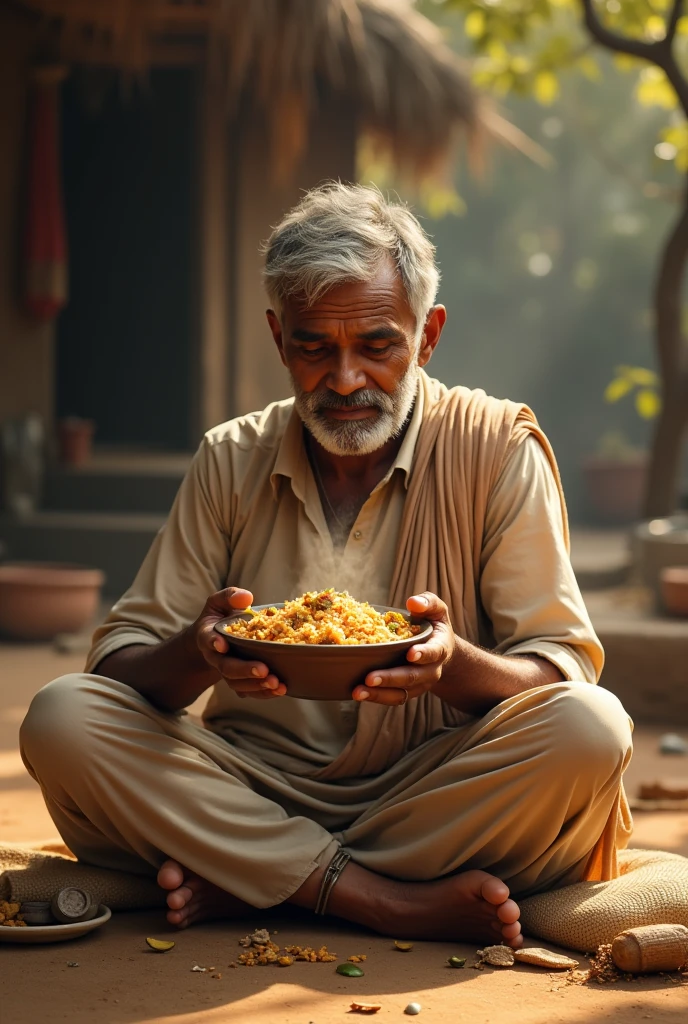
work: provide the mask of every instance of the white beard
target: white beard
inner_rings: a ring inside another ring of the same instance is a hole
[[[391,395],[376,389],[361,389],[348,396],[342,396],[330,390],[311,392],[304,392],[290,373],[296,409],[302,421],[316,441],[329,453],[337,456],[366,455],[373,453],[393,438],[400,434],[407,420],[417,394],[419,371],[418,363],[413,361]],[[334,421],[322,414],[324,409],[351,409],[364,407],[377,409],[377,414],[362,420]]]

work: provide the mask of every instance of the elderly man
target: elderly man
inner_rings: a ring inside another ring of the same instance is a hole
[[[22,728],[23,756],[67,845],[85,862],[143,873],[156,870],[167,895],[168,920],[178,926],[289,902],[394,935],[521,943],[517,897],[587,878],[610,877],[629,826],[620,778],[631,752],[629,722],[616,698],[595,686],[603,659],[569,563],[566,513],[552,450],[528,408],[460,387],[449,391],[424,373],[445,324],[432,245],[411,212],[371,189],[333,184],[309,192],[275,229],[266,246],[267,319],[281,359],[290,374],[295,397],[224,424],[206,434],[163,528],[129,589],[96,633],[85,673],[57,679],[37,694]],[[231,611],[325,587],[348,588],[356,599],[406,606],[435,624],[431,640],[410,650],[405,666],[372,672],[345,703],[299,701],[258,661],[239,660],[213,626]],[[211,686],[213,690],[200,728],[183,711]]]

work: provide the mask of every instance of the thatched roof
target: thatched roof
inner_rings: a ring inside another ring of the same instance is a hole
[[[413,8],[409,0],[22,0],[24,6],[52,19],[61,35],[64,58],[106,63],[137,74],[156,62],[181,63],[186,59],[206,60],[225,77],[228,100],[233,103],[248,89],[268,114],[283,165],[293,162],[305,143],[309,114],[323,85],[350,97],[356,108],[360,128],[389,151],[400,168],[421,177],[447,162],[462,134],[475,146],[485,130],[504,135],[505,124],[478,100],[455,55],[444,42],[440,30]]]

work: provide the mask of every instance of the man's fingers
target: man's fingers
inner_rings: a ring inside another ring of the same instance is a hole
[[[274,690],[262,690],[247,694],[238,694],[241,696],[246,696],[252,699],[262,700],[285,696],[287,692],[286,686],[284,684],[280,684],[278,688]]]
[[[388,687],[410,689],[417,687],[427,688],[435,683],[441,674],[441,661],[426,665],[408,665],[369,673],[365,680],[365,689],[377,690]]]
[[[248,680],[255,679],[259,681],[269,679],[269,669],[265,664],[258,662],[246,661],[228,656],[224,656],[219,658],[219,668],[221,673],[224,678],[230,681],[237,680]]]
[[[264,699],[283,696],[287,694],[287,689],[285,685],[275,680],[277,685],[273,688],[268,688],[248,682],[244,685],[243,683],[228,684],[239,697],[248,697],[254,699]]]
[[[280,684],[279,680],[274,676],[269,676],[266,680],[256,681],[247,678],[235,679],[231,679],[224,677],[229,686],[237,692],[241,691],[249,693],[268,691],[276,691]]]
[[[448,610],[447,605],[434,594],[430,592],[423,592],[423,593],[409,597],[407,601],[407,609],[415,616],[431,620],[439,619],[448,621]]]
[[[389,688],[381,687],[372,689],[364,686],[359,686],[354,689],[353,694],[354,699],[359,701],[391,706],[399,706],[404,704],[409,700],[421,695],[426,690],[416,687],[409,689],[405,693],[403,688]]]
[[[213,650],[206,653],[206,659],[219,674],[229,681],[240,680],[266,680],[269,676],[269,669],[264,663],[244,660],[217,653]]]
[[[244,588],[230,587],[212,594],[207,600],[205,607],[200,616],[200,620],[209,619],[213,622],[249,607],[253,601],[253,594]]]
[[[250,606],[253,601],[253,594],[249,591],[243,588],[229,587],[212,596],[211,600],[214,606],[220,605],[224,609],[230,611],[235,611],[242,610]]]
[[[443,662],[447,655],[446,644],[442,641],[437,641],[429,640],[428,642],[409,649],[407,656],[408,661],[417,665],[425,665]]]
[[[214,650],[221,654],[226,654],[229,649],[229,641],[216,632],[211,640]]]

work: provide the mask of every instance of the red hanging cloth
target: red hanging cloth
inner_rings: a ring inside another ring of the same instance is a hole
[[[60,84],[66,76],[66,69],[61,66],[37,68],[33,77],[28,130],[28,172],[24,245],[24,303],[29,312],[38,319],[44,321],[52,320],[66,304],[68,293],[67,245],[60,163],[59,128],[59,98]]]

